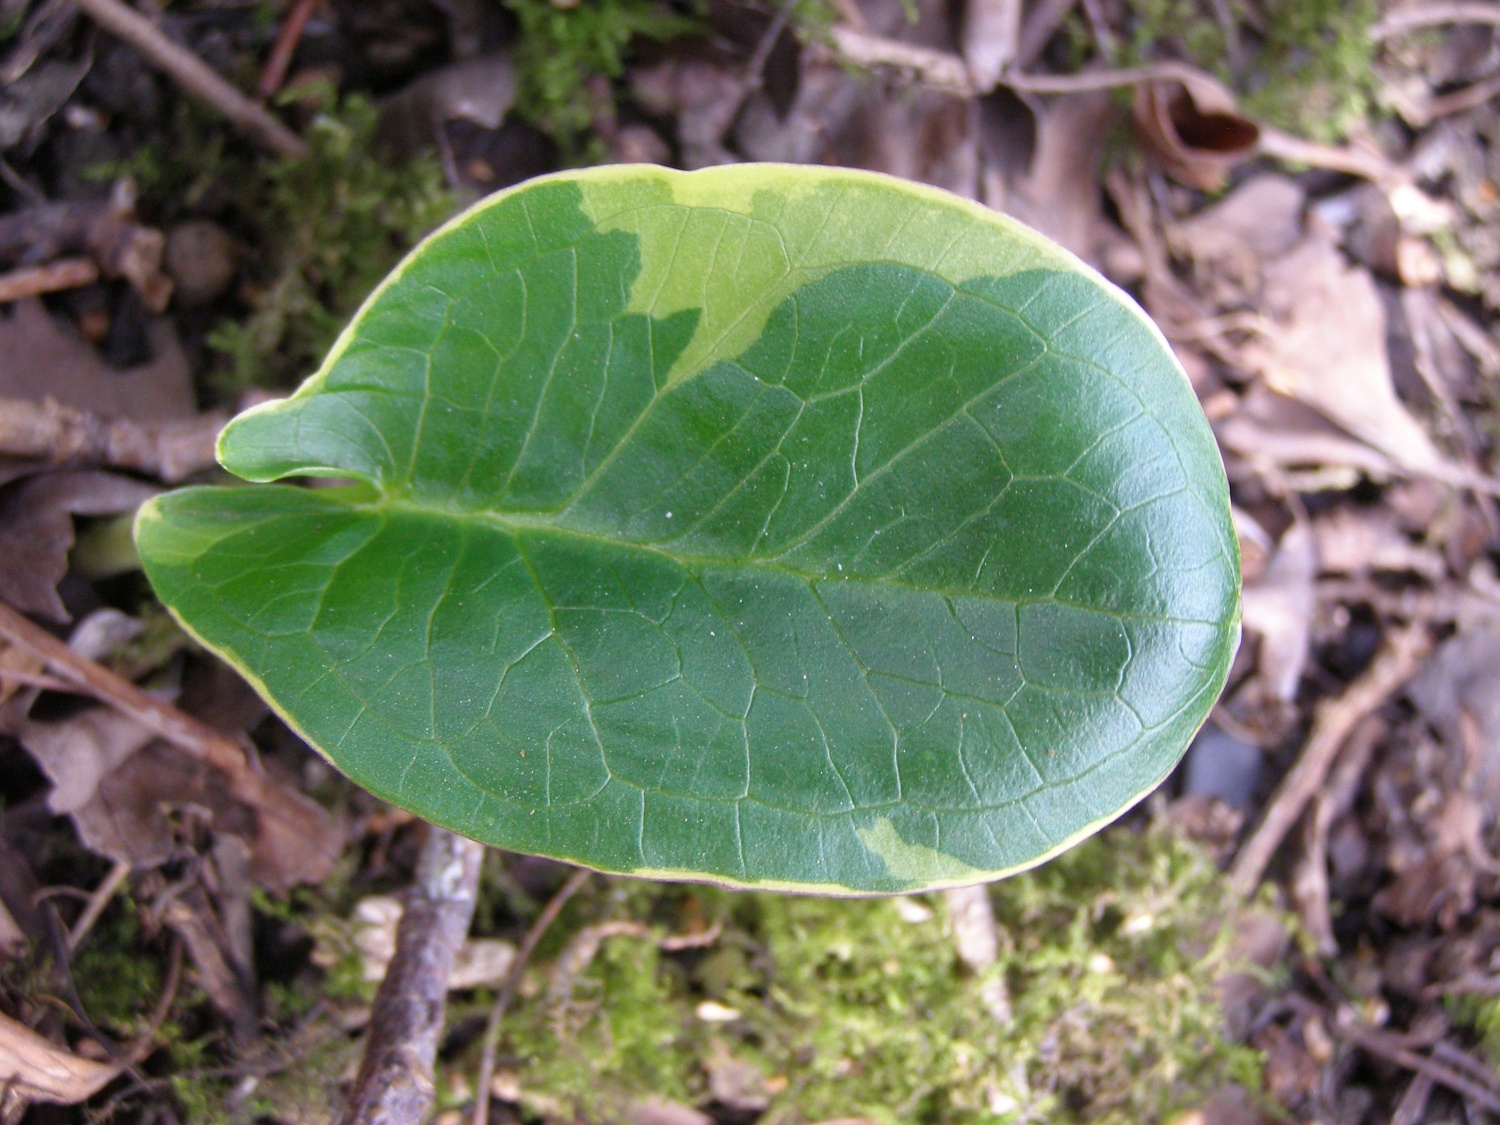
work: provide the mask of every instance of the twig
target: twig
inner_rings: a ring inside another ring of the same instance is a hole
[[[1365,1024],[1350,1007],[1341,1005],[1331,1020],[1326,1009],[1306,997],[1293,993],[1286,998],[1289,1006],[1305,1016],[1323,1019],[1338,1034],[1361,1049],[1420,1075],[1425,1075],[1491,1113],[1500,1113],[1500,1096],[1493,1090],[1445,1065],[1409,1049],[1401,1043],[1400,1037]]]
[[[1500,93],[1500,72],[1474,82],[1470,85],[1419,103],[1403,111],[1402,115],[1412,126],[1420,128],[1436,120],[1472,109],[1490,100]]]
[[[160,28],[119,0],[75,0],[76,4],[106,31],[126,41],[186,90],[207,102],[220,112],[236,127],[270,151],[282,156],[297,158],[305,156],[308,150],[304,141],[262,107],[245,96],[209,67],[194,53],[169,38]]]
[[[1303,822],[1303,849],[1292,878],[1292,894],[1307,929],[1316,941],[1319,954],[1330,959],[1338,954],[1338,946],[1334,935],[1329,902],[1327,841],[1333,823],[1348,811],[1353,802],[1357,788],[1377,744],[1386,732],[1386,727],[1377,717],[1367,717],[1351,734],[1338,756],[1327,783],[1313,795],[1311,812]]]
[[[66,943],[69,954],[74,953],[102,914],[112,897],[131,872],[130,864],[117,860],[109,873],[89,896],[84,909],[68,933]]]
[[[1241,848],[1230,874],[1231,887],[1240,895],[1248,898],[1259,884],[1272,857],[1325,779],[1339,750],[1363,718],[1375,712],[1397,688],[1411,676],[1428,648],[1425,627],[1419,623],[1401,627],[1390,636],[1364,674],[1339,697],[1319,704],[1306,742],[1297,761],[1278,787],[1258,828]]]
[[[478,893],[484,846],[436,826],[429,827],[397,934],[395,953],[375,997],[363,1059],[348,1101],[338,1119],[341,1125],[417,1125],[425,1119],[434,1101],[433,1067],[444,1022],[447,988],[456,955],[468,932]]]
[[[480,1066],[471,1125],[486,1125],[489,1113],[490,1089],[493,1076],[501,1023],[516,993],[528,962],[539,942],[568,901],[584,884],[592,874],[588,869],[578,869],[563,885],[546,905],[527,931],[489,1014],[484,1034]]]
[[[66,463],[100,464],[146,474],[172,484],[215,464],[214,442],[228,417],[217,411],[189,419],[146,424],[126,419],[107,419],[48,399],[41,403],[23,399],[0,398],[0,455],[44,459],[55,464]]]
[[[1379,41],[1409,31],[1447,24],[1472,23],[1500,26],[1500,5],[1482,0],[1458,0],[1458,2],[1427,3],[1400,8],[1385,15],[1369,28],[1372,39]]]
[[[1396,165],[1375,153],[1352,148],[1331,146],[1308,141],[1262,125],[1258,150],[1265,155],[1281,160],[1347,174],[1367,179],[1382,187],[1388,188],[1404,182],[1407,178]]]
[[[961,57],[950,52],[910,45],[840,24],[831,28],[831,38],[839,56],[845,61],[863,67],[889,66],[912,72],[923,83],[963,97],[973,96],[976,92],[967,66]]]
[[[309,18],[323,0],[294,0],[260,75],[258,90],[262,98],[271,98],[281,89]]]
[[[79,288],[92,284],[100,278],[99,266],[89,258],[75,257],[62,259],[45,265],[22,268],[0,275],[0,303],[7,303],[44,294]]]
[[[0,637],[34,651],[59,676],[85,689],[87,693],[116,708],[173,745],[232,776],[248,773],[251,768],[242,748],[210,726],[146,692],[101,665],[73,651],[65,643],[0,602]]]

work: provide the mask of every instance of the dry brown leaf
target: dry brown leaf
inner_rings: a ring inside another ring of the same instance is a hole
[[[327,875],[342,848],[342,834],[327,812],[291,787],[271,781],[266,800],[276,802],[274,813],[248,805],[232,796],[220,771],[157,739],[130,719],[103,708],[90,708],[60,721],[23,723],[18,736],[56,787],[48,802],[55,812],[70,815],[86,848],[137,869],[158,866],[177,854],[182,846],[172,813],[191,809],[210,820],[216,832],[243,837],[250,850],[250,869],[257,883],[276,888],[318,882]]]
[[[0,1013],[0,1090],[5,1091],[0,1103],[7,1109],[33,1101],[72,1105],[90,1098],[121,1073],[121,1067],[81,1057],[55,1045],[17,1021]]]
[[[1055,100],[1037,116],[1035,148],[1028,168],[1009,195],[1005,211],[1044,233],[1087,261],[1096,261],[1103,224],[1097,173],[1104,146],[1118,116],[1107,93],[1097,92]]]
[[[1267,173],[1251,178],[1218,203],[1166,229],[1167,242],[1175,256],[1189,263],[1196,292],[1224,310],[1255,304],[1261,292],[1263,264],[1289,252],[1303,237],[1302,214],[1306,196],[1301,186],[1288,177]]]
[[[1348,266],[1334,243],[1312,234],[1286,254],[1265,264],[1263,303],[1276,327],[1259,339],[1260,347],[1247,349],[1271,388],[1304,402],[1411,473],[1447,477],[1457,474],[1394,392],[1386,347],[1386,316],[1373,280],[1367,270]]]
[[[1213,424],[1221,445],[1264,475],[1282,476],[1289,470],[1300,468],[1322,469],[1321,481],[1298,481],[1306,491],[1312,483],[1324,488],[1346,489],[1354,485],[1360,472],[1375,479],[1388,479],[1399,471],[1395,463],[1381,452],[1350,437],[1316,411],[1297,401],[1258,385],[1241,398],[1238,410]]]
[[[33,476],[0,488],[0,556],[6,563],[0,570],[0,599],[21,611],[61,622],[70,619],[55,589],[67,570],[67,559],[74,540],[73,515],[113,515],[133,510],[160,490],[130,478],[101,471],[84,470],[56,472]]]
[[[198,411],[189,365],[169,318],[155,318],[148,321],[147,332],[152,361],[123,371],[111,367],[100,358],[91,345],[50,314],[39,300],[27,300],[11,306],[10,316],[0,316],[0,397],[43,401],[50,397],[66,405],[102,416],[148,422],[193,418]]]
[[[19,732],[20,741],[54,786],[46,801],[50,810],[57,815],[74,815],[95,800],[101,783],[132,756],[153,739],[153,733],[131,719],[107,708],[93,707],[58,722],[27,722]]]
[[[1256,674],[1272,698],[1287,701],[1293,699],[1308,657],[1314,604],[1314,581],[1317,571],[1316,545],[1309,525],[1299,520],[1284,533],[1260,580],[1243,591],[1244,628],[1261,636]]]
[[[1151,80],[1137,86],[1133,117],[1144,141],[1160,160],[1167,173],[1188,186],[1204,190],[1215,190],[1223,185],[1231,168],[1254,154],[1261,132],[1255,123],[1241,114],[1231,93],[1207,75],[1183,76]]]
[[[1446,574],[1446,568],[1440,552],[1414,545],[1398,527],[1395,514],[1385,508],[1359,508],[1340,506],[1314,520],[1312,524],[1321,574],[1357,574],[1369,572],[1412,572],[1436,583]]]

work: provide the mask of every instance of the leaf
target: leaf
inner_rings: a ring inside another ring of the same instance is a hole
[[[480,840],[616,872],[810,891],[877,893],[985,880],[1035,864],[1117,816],[1166,776],[1220,691],[1238,635],[1238,555],[1222,467],[1204,418],[1161,336],[1131,303],[1080,263],[1014,222],[951,196],[875,175],[825,168],[742,165],[687,174],[629,165],[545,178],[483,201],[424,242],[367,302],[323,366],[292,398],[240,415],[220,439],[223,465],[250,481],[332,475],[347,487],[187,489],[152,502],[138,519],[137,538],[151,582],[188,629],[235,664],[306,738],[370,791]]]

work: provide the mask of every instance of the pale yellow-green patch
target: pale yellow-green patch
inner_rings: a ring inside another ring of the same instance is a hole
[[[602,230],[623,230],[639,237],[641,267],[626,311],[663,318],[686,309],[702,310],[695,334],[674,365],[668,381],[675,382],[697,373],[716,360],[741,354],[758,338],[772,310],[794,290],[841,266],[887,261],[930,272],[955,285],[979,276],[1000,277],[1027,268],[1073,270],[1080,265],[1027,229],[986,208],[938,190],[870,173],[778,165],[736,165],[684,173],[664,169],[645,183],[605,173],[578,178],[586,212]]]
[[[743,881],[724,877],[711,880],[714,884],[737,890],[747,890],[840,897],[873,897],[868,894],[840,884],[823,882],[796,882],[776,880],[755,880]],[[634,878],[667,882],[704,881],[704,873],[685,869],[645,867],[615,873]]]
[[[910,881],[915,885],[945,884],[950,885],[978,882],[996,876],[969,866],[956,858],[924,845],[911,844],[902,839],[889,819],[881,818],[869,829],[856,829],[856,835],[867,848],[881,859],[892,876]]]

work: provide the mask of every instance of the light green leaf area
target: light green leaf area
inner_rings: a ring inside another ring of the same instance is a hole
[[[366,304],[319,371],[292,398],[240,415],[220,439],[223,465],[253,482],[304,475],[343,478],[345,487],[188,488],[151,503],[137,524],[141,553],[158,594],[192,632],[243,672],[311,743],[371,792],[479,840],[616,872],[842,894],[894,892],[994,878],[1040,861],[1122,813],[1167,775],[1220,692],[1238,637],[1238,558],[1222,465],[1196,400],[1160,335],[1123,295],[1042,238],[979,206],[887,178],[833,169],[741,166],[691,173],[623,166],[545,178],[484,201],[426,240]]]

